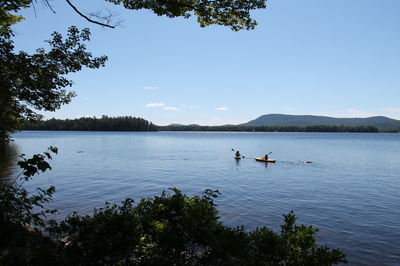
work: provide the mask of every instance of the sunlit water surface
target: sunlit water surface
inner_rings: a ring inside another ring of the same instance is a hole
[[[15,142],[0,148],[0,168],[2,176],[15,176],[17,172],[15,165],[17,154],[24,153],[28,156],[43,151],[50,145],[59,147],[59,154],[51,161],[52,171],[36,177],[26,185],[31,188],[55,185],[57,189],[53,202],[49,205],[59,210],[58,219],[75,210],[83,214],[91,213],[94,207],[100,207],[106,201],[117,202],[127,197],[137,199],[156,195],[175,186],[188,195],[199,195],[206,188],[218,189],[222,194],[216,201],[223,222],[231,226],[244,225],[249,229],[265,225],[277,230],[282,222],[282,215],[294,210],[302,224],[317,226],[320,230],[318,237],[320,243],[345,250],[349,263],[359,265],[400,265],[400,134],[312,133],[232,133],[174,132],[135,133],[109,132],[59,132],[25,131],[14,135]],[[270,157],[278,160],[276,164],[257,163],[253,158],[271,151]],[[246,158],[239,161],[234,160],[232,149],[238,149]],[[299,160],[309,160],[311,164],[300,163]]]

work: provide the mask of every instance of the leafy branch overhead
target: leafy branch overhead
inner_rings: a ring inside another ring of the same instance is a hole
[[[121,5],[125,8],[131,10],[136,10],[147,9],[152,11],[159,16],[166,16],[171,18],[180,17],[188,18],[195,14],[201,27],[205,27],[211,25],[215,25],[230,26],[232,30],[237,31],[244,29],[249,30],[254,29],[257,23],[251,16],[250,11],[258,9],[266,8],[266,0],[179,0],[104,0],[117,5]],[[67,4],[79,15],[88,21],[92,23],[111,28],[116,28],[110,23],[112,15],[108,16],[95,16],[98,20],[92,18],[94,13],[87,15],[83,12],[70,0],[66,0]],[[51,9],[53,8],[46,2]]]
[[[65,75],[79,71],[85,66],[91,68],[98,68],[105,65],[104,64],[108,57],[103,56],[94,58],[91,53],[87,52],[84,41],[90,41],[90,33],[88,29],[84,29],[80,32],[76,27],[72,26],[68,31],[67,38],[64,40],[61,34],[56,32],[52,34],[52,39],[47,41],[51,48],[48,52],[42,48],[36,50],[36,53],[31,55],[24,52],[16,54],[12,53],[13,46],[11,41],[1,40],[3,47],[8,47],[1,50],[1,80],[5,83],[9,93],[15,100],[19,102],[18,107],[29,112],[28,105],[40,110],[54,111],[59,108],[62,104],[69,103],[74,95],[72,92],[66,92],[65,87],[72,85],[72,81],[66,78]]]
[[[90,41],[90,31],[87,29],[79,30],[75,27],[71,26],[68,31],[67,38],[64,39],[60,33],[54,32],[51,39],[47,41],[50,47],[49,52],[42,48],[37,49],[35,54],[29,54],[22,51],[18,53],[14,53],[14,45],[9,35],[0,35],[0,82],[1,86],[0,95],[0,107],[1,135],[5,135],[5,130],[9,131],[19,129],[23,120],[39,120],[42,116],[35,111],[37,110],[54,111],[60,108],[62,104],[68,104],[75,95],[75,92],[69,92],[64,88],[69,87],[74,83],[65,75],[79,71],[84,67],[93,68],[103,67],[107,59],[107,56],[95,57],[90,53],[86,51],[85,42]]]
[[[193,15],[195,15],[201,27],[205,27],[211,25],[217,25],[230,26],[232,30],[237,31],[244,29],[249,30],[254,29],[257,23],[250,15],[250,11],[258,9],[262,9],[266,8],[266,0],[105,0],[118,5],[123,5],[126,9],[135,10],[146,9],[151,10],[156,14],[160,16],[166,16],[171,18],[178,17],[188,18]]]

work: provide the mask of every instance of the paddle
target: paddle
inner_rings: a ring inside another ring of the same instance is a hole
[[[236,150],[232,148],[230,149],[235,152],[236,152]],[[245,158],[245,156],[241,155],[239,155],[243,158]]]
[[[271,153],[273,152],[269,152],[269,153],[266,154],[268,155],[273,154]]]
[[[268,155],[272,154],[272,152],[270,152],[266,155]]]
[[[270,152],[266,154],[267,157],[269,155],[272,154],[272,152]],[[265,159],[265,156],[264,157],[262,157],[262,159]],[[254,158],[257,159],[257,158]],[[260,159],[261,159],[261,158]]]

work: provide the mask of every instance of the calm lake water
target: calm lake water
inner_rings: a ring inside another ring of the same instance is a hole
[[[315,226],[320,229],[318,236],[319,243],[344,250],[350,263],[357,265],[400,265],[400,134],[312,133],[224,133],[185,132],[124,133],[120,132],[60,132],[26,131],[14,135],[15,142],[0,147],[0,159],[1,176],[15,175],[17,154],[24,153],[28,155],[41,152],[51,145],[59,148],[59,154],[50,162],[54,170],[36,177],[26,185],[31,187],[55,185],[57,189],[52,205],[60,211],[59,217],[63,217],[74,210],[84,213],[90,213],[94,207],[100,207],[106,201],[116,202],[128,197],[136,199],[157,195],[171,187],[176,187],[190,195],[199,195],[206,188],[218,189],[222,194],[216,201],[223,222],[231,226],[244,225],[250,229],[266,225],[278,231],[284,215],[293,209],[299,218],[298,223]],[[277,164],[267,164],[255,161],[252,157],[261,156],[271,151],[270,158],[277,159]],[[246,158],[239,161],[234,160],[232,149],[238,149]],[[303,164],[299,160],[313,161],[313,164]]]

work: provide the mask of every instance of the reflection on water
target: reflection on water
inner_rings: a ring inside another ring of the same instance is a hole
[[[16,164],[17,158],[19,154],[19,148],[17,144],[13,143],[0,143],[0,179],[9,178],[13,176],[17,169],[18,168]]]

